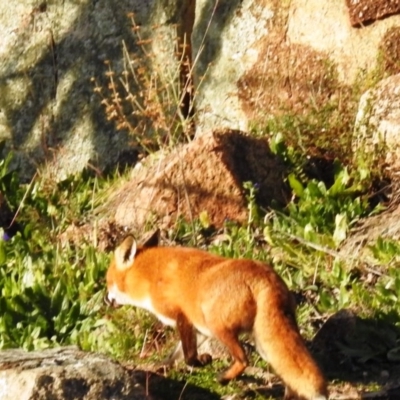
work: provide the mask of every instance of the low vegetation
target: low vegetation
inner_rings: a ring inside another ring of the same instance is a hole
[[[353,310],[358,316],[375,321],[374,329],[368,328],[371,336],[362,340],[332,343],[336,351],[360,373],[369,369],[369,363],[386,365],[400,358],[399,312],[398,307],[400,288],[400,246],[396,241],[380,238],[366,250],[365,257],[357,258],[340,250],[357,221],[381,210],[384,204],[370,202],[374,187],[372,175],[352,166],[345,166],[336,161],[332,164],[330,183],[307,176],[305,162],[300,150],[287,146],[281,132],[271,137],[271,149],[285,161],[291,170],[288,180],[293,197],[286,208],[263,210],[256,203],[257,184],[245,183],[249,213],[248,223],[241,226],[227,220],[222,231],[216,231],[208,226],[206,213],[194,221],[182,221],[176,228],[162,233],[167,241],[185,245],[196,245],[228,257],[249,257],[272,263],[300,300],[298,315],[304,337],[311,339],[329,316],[344,308]],[[96,177],[87,172],[58,183],[45,181],[37,175],[30,184],[19,184],[17,171],[10,171],[10,155],[0,163],[0,186],[8,206],[17,212],[15,222],[20,228],[12,238],[7,233],[7,227],[3,227],[3,239],[0,243],[0,348],[20,347],[30,350],[75,343],[84,349],[105,352],[116,358],[133,362],[152,362],[164,356],[176,338],[173,332],[164,328],[145,312],[126,307],[115,311],[108,310],[103,303],[105,273],[109,260],[109,255],[96,249],[96,243],[71,243],[62,239],[61,235],[70,225],[79,226],[93,218],[92,211],[101,200],[115,178]],[[219,394],[243,390],[243,382],[223,388],[211,383],[215,369],[207,369],[201,372],[190,371],[170,372],[171,377],[183,379],[195,385],[200,382]]]

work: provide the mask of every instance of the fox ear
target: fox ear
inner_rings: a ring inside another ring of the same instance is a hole
[[[122,271],[132,266],[137,249],[137,244],[133,236],[127,236],[121,244],[119,245],[115,251],[115,257],[116,265],[117,269]]]
[[[157,229],[152,233],[151,233],[149,237],[145,240],[142,246],[145,247],[156,247],[159,245],[160,237],[160,231],[161,230]]]

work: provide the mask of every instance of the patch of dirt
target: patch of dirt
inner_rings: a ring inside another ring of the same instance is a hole
[[[328,160],[353,158],[349,133],[354,125],[354,115],[356,111],[358,99],[354,98],[351,87],[339,82],[337,68],[331,60],[328,54],[314,50],[309,46],[292,43],[286,40],[284,34],[278,32],[268,36],[258,43],[259,55],[258,60],[251,69],[244,74],[237,82],[238,95],[247,118],[260,127],[269,126],[269,122],[277,116],[281,122],[283,132],[287,144],[297,147],[300,142],[307,151],[308,156]]]
[[[125,229],[112,221],[101,220],[96,223],[80,225],[72,224],[62,233],[58,237],[58,239],[62,245],[70,244],[81,247],[82,243],[92,244],[101,251],[107,252],[115,249],[116,246],[127,233]]]

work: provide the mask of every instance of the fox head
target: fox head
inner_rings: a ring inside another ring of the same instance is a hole
[[[125,280],[128,271],[133,267],[136,256],[146,248],[159,246],[159,230],[156,230],[143,244],[138,245],[136,241],[132,235],[127,236],[116,249],[112,260],[106,275],[107,287],[107,293],[104,299],[105,303],[110,306],[117,307],[126,304],[132,304],[132,299],[124,292]]]

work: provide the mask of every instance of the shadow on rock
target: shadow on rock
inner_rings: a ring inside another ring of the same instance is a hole
[[[168,400],[172,399],[191,400],[216,400],[221,399],[219,395],[210,391],[210,390],[188,383],[184,381],[180,381],[165,377],[149,371],[137,370],[132,372],[135,382],[138,382],[141,386],[146,388],[146,392],[152,400]]]

